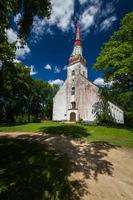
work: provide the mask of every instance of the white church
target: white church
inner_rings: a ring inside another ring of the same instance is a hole
[[[99,88],[94,84],[90,81],[88,80],[87,73],[86,61],[83,56],[82,53],[82,49],[80,37],[80,26],[78,22],[77,26],[76,37],[72,54],[69,59],[69,62],[67,68],[67,78],[64,83],[64,84],[59,90],[54,98],[53,103],[53,120],[56,121],[78,121],[81,119],[85,121],[94,121],[96,117],[95,113],[93,112],[94,108],[94,104],[100,100],[99,97]],[[111,112],[112,115],[114,119],[117,123],[124,123],[124,115],[123,110],[122,110],[117,106],[110,102],[108,102]]]

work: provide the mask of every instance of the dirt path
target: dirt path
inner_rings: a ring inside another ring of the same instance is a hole
[[[73,187],[73,193],[75,194],[73,198],[70,197],[70,199],[78,200],[132,200],[133,198],[133,152],[122,148],[115,145],[112,145],[106,142],[94,142],[90,144],[85,143],[83,140],[73,140],[70,138],[62,136],[58,136],[46,134],[18,133],[1,133],[0,136],[12,137],[22,139],[35,140],[47,146],[47,148],[56,150],[61,153],[66,153],[70,159],[71,163],[71,172],[69,178],[70,181],[74,181],[76,183]]]

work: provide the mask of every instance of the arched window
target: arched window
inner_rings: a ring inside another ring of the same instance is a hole
[[[75,87],[72,87],[71,90],[71,95],[75,95]]]
[[[72,102],[71,105],[72,105],[72,109],[76,109],[76,102]]]
[[[72,76],[76,75],[75,74],[75,70],[72,70]]]

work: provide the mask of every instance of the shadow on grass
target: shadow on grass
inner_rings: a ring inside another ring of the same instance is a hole
[[[55,135],[60,135],[69,136],[75,138],[79,138],[86,137],[90,135],[87,131],[86,128],[78,125],[72,125],[69,124],[65,125],[52,126],[46,127],[41,127],[39,130],[39,132],[44,133]]]
[[[64,200],[68,199],[69,191],[69,184],[67,179],[69,166],[69,161],[66,155],[58,154],[57,152],[46,150],[43,145],[39,144],[35,142],[31,142],[23,140],[2,138],[0,141],[0,199],[3,200],[48,200],[57,199]]]
[[[9,127],[21,125],[30,124],[27,122],[15,122],[13,123],[0,123],[0,127]]]
[[[75,125],[60,125],[62,126],[49,127],[41,129],[43,133],[31,135],[26,134],[19,135],[14,139],[1,137],[0,140],[0,199],[5,200],[80,200],[85,195],[89,195],[88,186],[86,183],[85,179],[91,179],[98,180],[98,175],[101,174],[113,175],[113,164],[105,158],[111,149],[116,149],[118,146],[103,141],[99,142],[93,142],[89,145],[79,138],[88,135],[88,133],[85,128]],[[64,137],[64,135],[73,137],[78,139],[73,140],[69,137]],[[79,177],[78,173],[82,174],[83,178],[77,178]]]

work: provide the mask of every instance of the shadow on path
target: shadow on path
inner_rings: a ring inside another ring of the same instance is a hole
[[[43,200],[62,199],[64,200],[69,199],[69,194],[70,188],[69,183],[67,179],[69,172],[69,160],[66,155],[60,154],[54,151],[50,151],[45,148],[44,145],[34,142],[30,142],[26,140],[15,139],[7,138],[1,138],[0,141],[0,199],[3,200]]]
[[[111,176],[113,175],[113,164],[107,160],[106,157],[111,149],[116,149],[118,146],[110,144],[107,142],[93,142],[89,144],[85,143],[81,138],[81,136],[89,135],[84,128],[72,125],[65,125],[63,126],[50,127],[42,129],[42,133],[29,135],[28,134],[16,136],[16,140],[8,137],[0,139],[0,185],[0,199],[5,200],[31,200],[29,199],[36,200],[80,200],[85,194],[89,193],[85,180],[94,178],[97,182],[99,174],[105,174]],[[81,173],[83,178],[79,178],[76,174]],[[73,173],[75,178],[70,178]],[[72,139],[73,135],[76,139]]]

